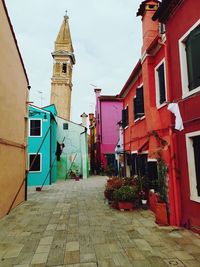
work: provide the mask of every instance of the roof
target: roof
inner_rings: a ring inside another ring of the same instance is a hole
[[[169,17],[174,11],[183,1],[184,0],[162,0],[162,2],[159,7],[157,11],[155,13],[152,18],[154,21],[158,19],[160,21],[158,22],[165,23],[168,19]]]
[[[156,0],[148,0],[144,1],[141,3],[137,13],[136,14],[137,16],[141,16],[139,15],[143,16],[145,9],[146,4],[149,3],[149,4],[160,3],[160,1]]]
[[[57,38],[55,42],[55,51],[63,50],[66,51],[74,53],[72,52],[74,52],[72,44],[71,36],[70,31],[68,20],[69,18],[65,14],[64,19],[59,32]]]
[[[127,81],[121,91],[119,95],[119,97],[123,97],[122,96],[128,88],[132,82],[134,77],[137,75],[138,75],[138,74],[142,67],[141,62],[141,60],[139,60],[133,70]]]
[[[110,95],[101,95],[99,98],[100,101],[120,101],[118,102],[122,101],[122,97],[121,99],[117,94],[116,96]]]
[[[22,66],[27,82],[27,83],[29,86],[29,81],[27,73],[25,67],[21,54],[19,48],[16,37],[14,31],[10,18],[8,12],[6,5],[4,0],[2,0],[3,8],[4,6],[5,13],[7,17],[9,25],[10,26],[11,32],[13,36],[14,40],[17,50]],[[30,89],[30,86],[29,87],[28,85],[28,89]]]

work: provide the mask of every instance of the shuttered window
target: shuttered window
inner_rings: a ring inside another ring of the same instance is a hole
[[[164,63],[163,63],[157,68],[156,72],[157,70],[158,81],[158,85],[159,103],[160,104],[164,103],[166,100],[166,95],[165,80],[165,72]]]
[[[196,176],[197,192],[198,196],[200,196],[200,136],[196,136],[192,138],[193,140],[194,157],[195,161],[195,166]]]
[[[186,48],[187,64],[188,76],[188,80],[189,84],[188,85],[189,91],[191,91],[200,86],[200,27],[194,29],[189,35],[186,41]]]
[[[133,100],[133,102],[134,108],[133,106],[134,112],[134,118],[135,120],[144,116],[144,102],[143,91],[143,87],[141,87],[136,89],[136,96]]]
[[[128,116],[129,118],[128,113],[128,107],[127,105],[126,109],[122,110],[122,126],[124,129],[127,125],[128,127]]]

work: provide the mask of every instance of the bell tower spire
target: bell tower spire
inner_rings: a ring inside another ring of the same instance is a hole
[[[70,120],[71,101],[72,83],[72,70],[75,63],[74,51],[73,48],[68,20],[69,18],[66,11],[63,21],[56,39],[55,44],[54,52],[51,54],[54,60],[53,65],[53,71],[51,87],[51,104],[55,104],[59,116],[65,119]]]

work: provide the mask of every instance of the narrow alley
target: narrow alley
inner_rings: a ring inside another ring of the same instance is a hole
[[[179,229],[171,227],[160,227],[154,223],[154,215],[148,210],[144,210],[129,212],[123,212],[111,209],[104,201],[103,191],[105,184],[106,176],[95,176],[78,182],[69,179],[65,182],[58,182],[54,185],[45,187],[41,192],[36,192],[35,187],[29,188],[28,200],[20,205],[0,221],[0,267],[7,267],[13,266],[18,267],[32,267],[55,266],[78,267],[104,267],[121,266],[148,267],[182,266],[195,267],[200,266],[200,241],[199,236],[185,229]]]

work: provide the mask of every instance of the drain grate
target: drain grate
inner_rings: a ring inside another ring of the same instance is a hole
[[[185,267],[185,266],[180,260],[176,259],[167,259],[163,261],[169,266],[172,267],[172,266],[181,267]]]

